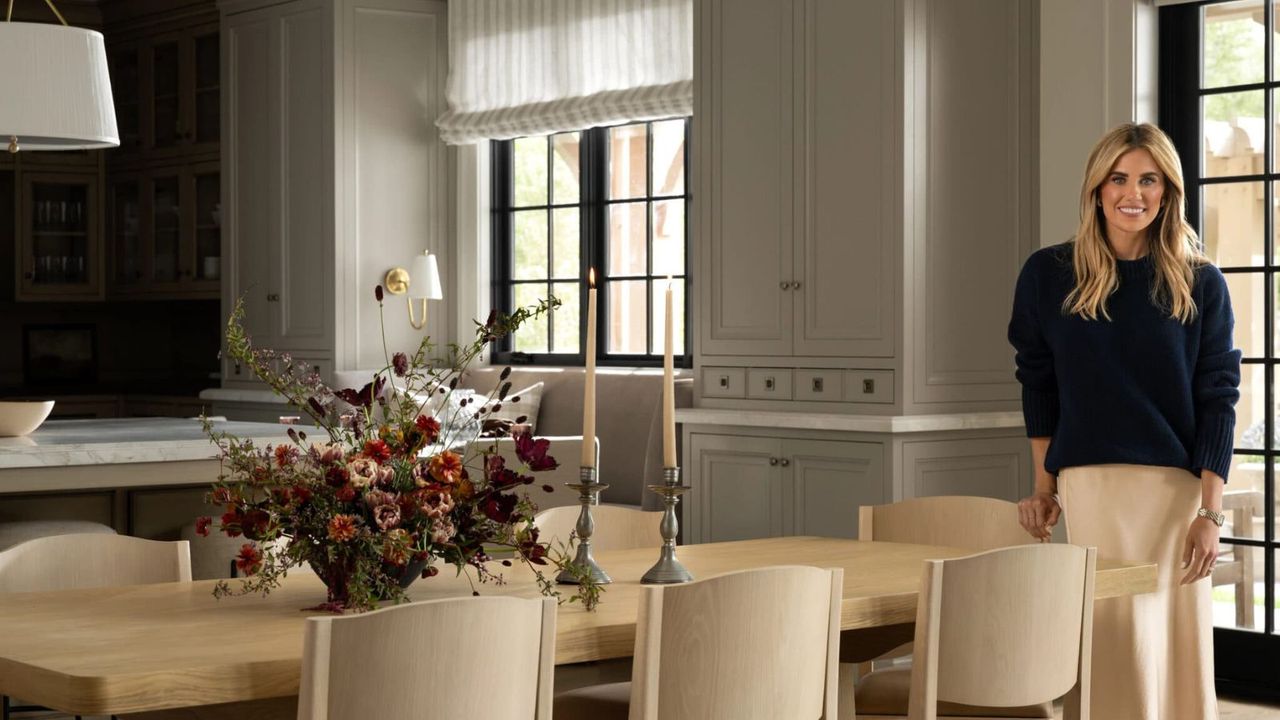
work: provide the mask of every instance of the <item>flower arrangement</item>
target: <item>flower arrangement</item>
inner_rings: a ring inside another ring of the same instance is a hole
[[[445,562],[482,583],[503,581],[488,565],[499,548],[532,568],[544,594],[559,595],[541,569],[550,564],[579,578],[578,593],[568,599],[594,608],[601,590],[569,561],[566,549],[541,543],[532,519],[536,506],[522,490],[534,483],[534,474],[558,467],[547,442],[517,429],[513,436],[520,467],[510,467],[491,445],[475,444],[477,427],[508,400],[510,367],[502,371],[500,385],[492,394],[448,402],[461,374],[489,345],[557,304],[553,299],[506,316],[495,314],[477,327],[474,341],[466,346],[450,345],[441,370],[427,360],[434,347],[427,337],[412,356],[397,352],[361,389],[329,389],[314,372],[283,354],[253,347],[242,326],[243,306],[238,303],[227,323],[227,352],[315,422],[320,441],[309,440],[306,430],[289,428],[290,443],[263,447],[216,431],[206,419],[205,430],[220,449],[222,471],[207,499],[224,510],[217,525],[225,535],[246,539],[235,564],[246,577],[237,591],[226,580],[217,584],[214,595],[269,593],[292,566],[309,565],[325,583],[329,596],[321,608],[337,612],[373,609],[382,600],[399,602],[412,580],[434,576]],[[507,425],[484,421],[495,437],[512,432]],[[215,521],[209,517],[199,519],[196,531],[207,535]],[[382,287],[375,293],[381,308]]]

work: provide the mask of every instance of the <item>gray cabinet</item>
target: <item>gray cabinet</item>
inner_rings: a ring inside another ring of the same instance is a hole
[[[373,292],[387,271],[430,248],[448,266],[448,156],[431,121],[442,111],[447,69],[446,3],[436,0],[225,0],[220,3],[222,48],[223,148],[224,313],[241,297],[245,303],[245,324],[256,345],[286,352],[322,371],[382,366],[384,337]],[[384,342],[393,350],[412,350],[422,337],[390,304]],[[226,362],[223,385],[240,389],[256,387],[244,369]],[[436,318],[433,335],[447,336],[447,322]]]
[[[711,210],[700,214],[698,229],[701,283],[701,355],[893,357],[895,342],[895,237],[900,231],[900,182],[896,182],[901,153],[894,129],[900,127],[901,85],[896,79],[899,34],[895,32],[897,0],[850,3],[843,0],[709,0],[699,5],[699,77],[704,78],[695,113],[699,143],[694,146],[702,191]]]
[[[258,345],[292,351],[320,351],[332,346],[332,288],[334,223],[332,214],[333,140],[332,51],[327,43],[330,21],[323,2],[302,0],[224,17],[224,73],[228,94],[225,151],[226,232],[233,271],[226,278],[229,302],[244,298],[246,328]]]
[[[691,493],[687,497],[686,542],[713,542],[785,535],[817,535],[835,537],[857,537],[857,507],[886,502],[883,444],[872,442],[784,439],[694,432],[690,435],[689,454]]]

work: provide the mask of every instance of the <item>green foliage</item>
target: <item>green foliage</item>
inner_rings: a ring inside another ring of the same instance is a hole
[[[1204,88],[1214,88],[1258,82],[1263,81],[1265,29],[1261,25],[1248,17],[1225,19],[1208,19],[1204,24]],[[1206,96],[1204,103],[1205,119],[1230,122],[1238,117],[1262,118],[1264,113],[1264,99],[1261,90],[1241,93],[1229,93]]]

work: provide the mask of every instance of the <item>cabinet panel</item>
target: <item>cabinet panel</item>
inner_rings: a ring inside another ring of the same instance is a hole
[[[273,17],[255,14],[229,18],[225,45],[228,91],[228,121],[226,151],[232,156],[226,164],[225,193],[230,211],[227,216],[228,232],[235,240],[229,260],[236,269],[230,274],[225,301],[229,305],[240,299],[245,305],[244,326],[258,344],[275,344],[271,332],[273,324],[268,308],[268,295],[279,291],[270,288],[271,247],[280,230],[272,215],[273,191],[279,184],[279,147],[274,129],[278,116],[274,100],[278,95],[278,88],[272,77],[278,73],[279,62],[273,53]]]
[[[279,44],[281,95],[279,101],[280,142],[282,146],[280,227],[276,276],[272,278],[272,290],[280,299],[272,303],[281,345],[290,349],[312,349],[326,347],[327,318],[332,316],[324,298],[331,296],[326,268],[332,266],[333,256],[331,203],[317,203],[317,198],[332,197],[332,50],[327,40],[327,15],[320,7],[307,7],[283,17],[279,23]]]
[[[690,533],[693,542],[714,542],[783,535],[782,467],[778,461],[780,441],[755,438],[700,434],[692,434],[691,439],[691,456],[696,464],[693,492],[685,497],[690,499],[690,515],[697,515]]]
[[[1030,4],[987,0],[959,3],[928,1],[924,68],[929,83],[918,91],[912,106],[919,139],[925,140],[925,159],[914,178],[924,224],[906,254],[916,264],[910,273],[913,316],[907,320],[915,333],[909,402],[1017,401],[1020,389],[1012,374],[1006,335],[1011,295],[1022,261],[1030,252],[1035,236],[1033,220],[1036,152],[1033,123],[1035,112],[1035,55]],[[1001,199],[993,201],[992,188],[1005,188]]]
[[[895,78],[895,0],[875,0],[853,3],[842,0],[804,0],[804,87],[799,142],[804,162],[803,229],[795,244],[796,282],[794,349],[796,355],[891,357],[894,353],[894,319],[895,279],[893,256],[899,223],[891,209],[897,206],[899,153],[896,139],[901,93]]]
[[[788,461],[791,474],[791,516],[793,520],[791,534],[857,538],[858,510],[859,506],[881,504],[886,501],[883,447],[877,443],[826,441],[786,440],[783,445],[783,458]]]
[[[969,495],[991,497],[1015,502],[1028,493],[1032,487],[1030,447],[1025,437],[1016,437],[961,440],[903,442],[902,450],[904,497],[915,497],[943,495]]]
[[[708,201],[705,221],[700,226],[703,264],[701,344],[703,354],[789,355],[792,348],[791,314],[794,293],[780,286],[792,279],[791,237],[793,233],[793,21],[791,4],[768,0],[713,0],[701,5],[710,57],[699,70],[710,96],[709,114],[698,130],[706,164],[700,171]]]

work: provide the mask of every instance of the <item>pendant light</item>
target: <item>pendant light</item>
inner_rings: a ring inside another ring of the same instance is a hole
[[[13,0],[8,0],[5,22],[0,23],[0,144],[7,143],[10,153],[20,150],[69,150],[114,147],[120,145],[103,37],[98,31],[71,27],[50,0],[44,0],[62,25],[12,22]]]

